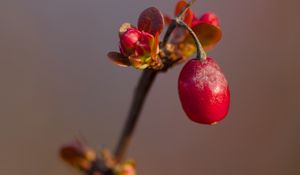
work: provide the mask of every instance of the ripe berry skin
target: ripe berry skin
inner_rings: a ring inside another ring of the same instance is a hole
[[[180,101],[183,108],[188,117],[193,121],[198,123],[205,124],[214,124],[223,119],[227,115],[229,107],[230,101],[230,93],[228,83],[225,77],[220,68],[215,61],[211,58],[207,58],[206,60],[201,61],[198,59],[192,59],[187,62],[183,68],[180,74],[178,82],[178,89]]]

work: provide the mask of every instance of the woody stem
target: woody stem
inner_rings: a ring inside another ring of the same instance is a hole
[[[117,162],[118,162],[122,161],[124,157],[128,147],[134,131],[135,130],[138,119],[147,95],[149,91],[151,86],[153,83],[158,72],[157,70],[147,69],[145,70],[144,70],[141,76],[135,91],[129,113],[128,112],[128,117],[124,127],[122,133],[115,151],[115,158]]]

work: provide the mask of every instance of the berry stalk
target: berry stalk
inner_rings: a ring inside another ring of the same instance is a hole
[[[197,53],[196,58],[199,58],[201,60],[206,60],[207,56],[205,51],[200,42],[197,36],[193,30],[184,22],[181,19],[177,18],[176,17],[176,22],[178,26],[185,28],[190,34],[193,38],[197,49]]]

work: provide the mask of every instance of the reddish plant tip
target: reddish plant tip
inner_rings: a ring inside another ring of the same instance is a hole
[[[188,117],[193,121],[198,123],[205,124],[215,124],[219,121],[225,118],[228,112],[230,101],[230,93],[228,83],[225,77],[220,68],[212,58],[208,58],[202,62],[198,59],[193,59],[186,63],[181,72],[179,77],[178,86],[179,97],[183,108]]]
[[[141,31],[133,27],[125,28],[128,26],[126,22],[121,28],[119,35],[120,39],[120,44],[119,48],[120,48],[121,55],[118,55],[111,51],[108,56],[117,64],[123,66],[123,65],[128,66],[127,61],[132,66],[138,69],[144,69],[150,67],[154,69],[161,67],[161,63],[157,56],[158,52],[158,45],[159,35],[157,32],[155,36],[147,32]]]
[[[189,26],[191,26],[193,18],[194,18],[194,14],[192,10],[190,9],[192,8],[188,8],[183,16],[183,21]],[[187,6],[188,4],[185,0],[181,0],[177,2],[175,9],[175,16],[177,16],[183,9],[183,8]]]
[[[141,35],[141,32],[138,30],[134,28],[129,28],[129,29],[120,35],[120,51],[124,56],[128,56],[134,53],[137,42],[138,42]]]
[[[208,13],[204,13],[200,18],[199,21],[201,21],[207,23],[208,23],[215,26],[220,27],[220,24],[219,19],[215,13],[211,12],[206,12]]]
[[[202,23],[206,23],[214,26],[220,28],[220,24],[218,16],[215,13],[211,12],[207,12],[205,13],[198,19],[195,17],[194,16],[192,26],[195,26]]]
[[[150,7],[146,9],[140,14],[138,21],[138,28],[140,31],[144,31],[153,35],[156,35],[156,33],[160,34],[162,32],[164,25],[164,19],[163,15],[160,11],[160,10],[154,7]]]

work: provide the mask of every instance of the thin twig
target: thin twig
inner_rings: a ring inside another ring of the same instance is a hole
[[[158,72],[157,70],[147,69],[145,70],[144,70],[141,76],[137,87],[135,91],[133,99],[128,116],[127,120],[121,135],[119,142],[115,151],[115,158],[117,162],[118,162],[122,161],[130,141],[136,125],[138,118],[143,106],[146,97],[152,84],[153,84],[155,78]]]
[[[176,18],[181,18],[186,12],[195,2],[197,0],[192,0],[188,3],[187,4],[179,13]]]
[[[196,58],[200,58],[201,60],[205,60],[207,56],[205,51],[202,46],[197,36],[191,28],[184,22],[180,19],[176,19],[177,24],[181,27],[183,27],[187,30],[188,30],[191,35],[192,36],[194,41],[197,48],[197,53]]]
[[[161,47],[164,48],[165,48],[168,41],[172,33],[175,29],[177,25],[175,20],[171,20],[171,22],[167,30],[163,39]]]
[[[180,19],[182,18],[182,17],[185,13],[192,5],[196,0],[191,0],[179,13],[175,18],[175,19],[171,20],[171,22],[167,30],[163,39],[162,46],[163,47],[165,47],[172,33],[175,29],[177,25],[176,19]]]

